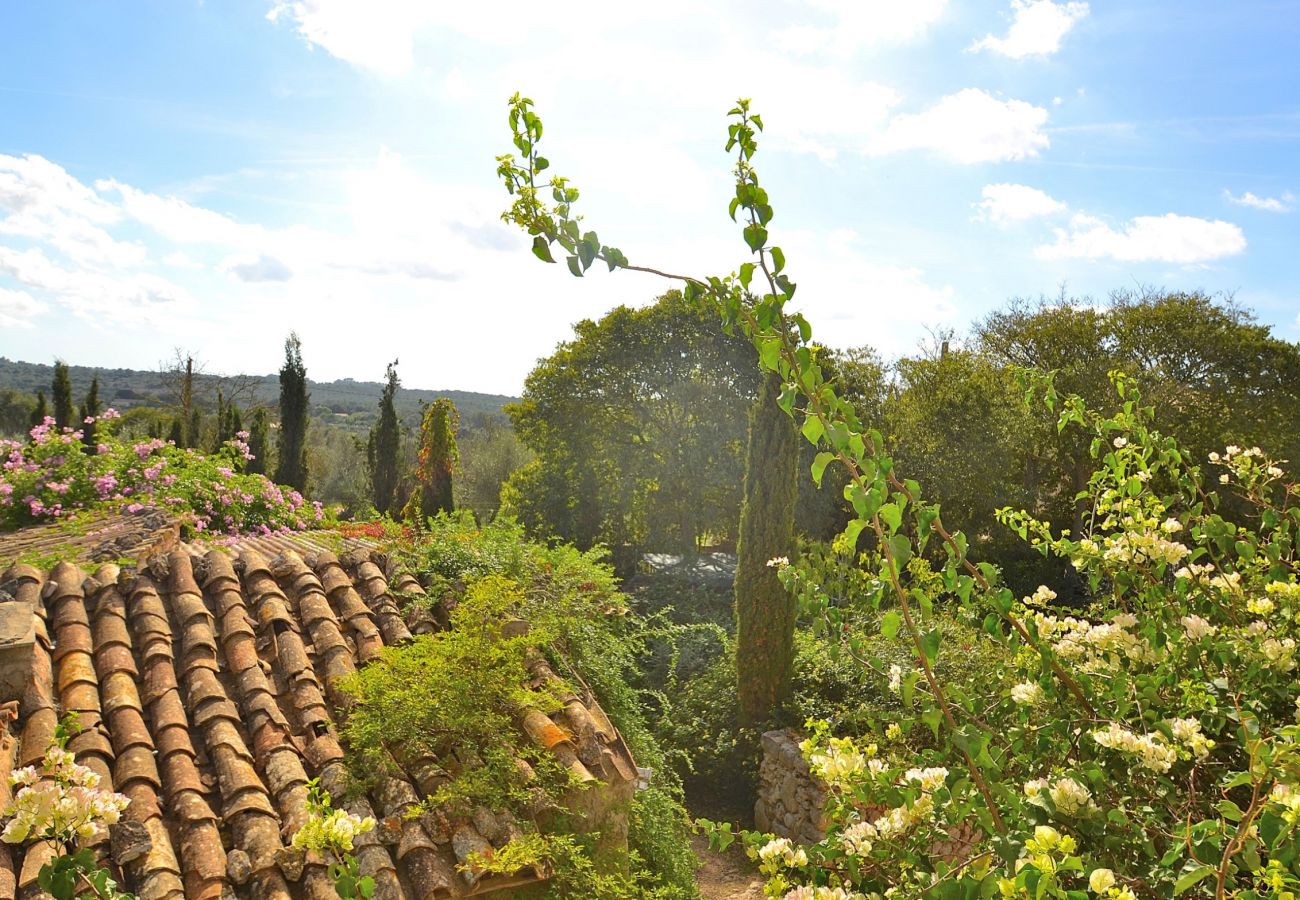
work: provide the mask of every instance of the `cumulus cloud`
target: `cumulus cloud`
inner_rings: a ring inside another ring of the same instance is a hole
[[[980,218],[1000,225],[1024,221],[1065,211],[1067,206],[1041,190],[1024,185],[1007,183],[985,185],[981,193],[982,199],[977,205]]]
[[[1238,197],[1225,189],[1224,196],[1229,202],[1236,205],[1276,213],[1286,213],[1292,211],[1295,198],[1290,192],[1284,192],[1280,197],[1262,197],[1248,191]]]
[[[1035,156],[1049,145],[1049,138],[1043,130],[1048,115],[1045,109],[1020,100],[1000,100],[979,89],[969,88],[943,98],[930,108],[919,113],[903,114],[894,117],[879,136],[868,143],[867,152],[875,156],[909,150],[927,150],[958,163],[969,164],[1017,160]]]
[[[32,324],[31,319],[45,311],[46,307],[25,291],[8,289],[0,286],[0,327],[11,328],[29,328]]]
[[[1089,14],[1089,5],[1085,2],[1054,3],[1050,0],[1012,0],[1012,23],[1005,37],[998,37],[991,34],[975,42],[969,49],[973,51],[989,50],[1016,60],[1031,56],[1047,56],[1059,51],[1062,40],[1077,22]]]
[[[1042,259],[1093,259],[1108,258],[1129,262],[1161,262],[1183,264],[1199,264],[1239,254],[1246,249],[1246,237],[1237,225],[1221,220],[1211,220],[1169,213],[1162,216],[1139,216],[1117,229],[1096,217],[1080,213],[1073,216],[1068,229],[1055,229],[1055,243],[1038,247],[1035,254]]]

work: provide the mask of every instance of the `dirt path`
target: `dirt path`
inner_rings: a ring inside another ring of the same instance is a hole
[[[696,878],[703,900],[760,900],[763,896],[761,880],[755,868],[736,843],[724,854],[718,854],[709,849],[707,839],[700,835],[692,836],[692,846],[703,864],[697,872]]]

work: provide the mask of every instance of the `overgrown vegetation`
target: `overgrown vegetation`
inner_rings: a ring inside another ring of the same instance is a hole
[[[656,770],[652,785],[632,800],[629,840],[634,870],[621,874],[593,869],[584,835],[538,838],[530,846],[560,869],[550,888],[559,897],[693,897],[694,858],[687,844],[680,788],[643,718],[641,698],[630,685],[648,640],[598,550],[581,552],[570,546],[549,547],[526,541],[519,525],[504,519],[480,529],[467,514],[433,517],[426,533],[399,542],[393,552],[426,584],[427,596],[404,598],[450,610],[450,628],[415,640],[410,646],[385,650],[383,658],[360,672],[348,686],[358,699],[345,728],[357,773],[378,772],[393,756],[458,760],[446,783],[428,802],[471,811],[475,804],[515,811],[524,822],[555,809],[575,784],[553,754],[537,750],[517,727],[518,716],[526,709],[553,712],[566,697],[589,688],[622,733],[639,764]],[[531,653],[544,652],[559,682],[537,684],[528,667]],[[532,773],[522,772],[515,760],[528,760]]]
[[[743,835],[768,880],[767,893],[793,900],[866,896],[1003,897],[1134,900],[1138,896],[1289,897],[1300,887],[1300,734],[1295,687],[1300,514],[1293,500],[1300,490],[1266,451],[1232,445],[1207,457],[1235,502],[1223,504],[1178,442],[1152,427],[1156,412],[1121,373],[1109,372],[1122,404],[1114,415],[1095,414],[1078,394],[1067,397],[1056,428],[1079,427],[1093,467],[1076,503],[1073,531],[1060,531],[1034,511],[999,510],[999,519],[1044,554],[1069,563],[1081,576],[1092,601],[1085,618],[1054,611],[1055,592],[1044,585],[1018,602],[994,563],[969,559],[970,539],[946,526],[939,507],[897,468],[881,434],[826,382],[811,345],[812,325],[786,306],[796,293],[782,251],[768,241],[773,209],[753,165],[763,121],[743,99],[730,112],[727,149],[736,153],[732,217],[740,216],[751,257],[732,276],[695,278],[632,265],[622,252],[581,229],[573,210],[579,192],[537,153],[543,128],[528,99],[511,99],[510,125],[520,158],[499,156],[499,173],[516,199],[504,217],[534,236],[533,253],[549,263],[558,247],[577,277],[599,262],[683,280],[687,298],[719,312],[725,327],[742,331],[756,347],[761,368],[782,378],[782,403],[815,448],[814,479],[834,462],[848,473],[844,494],[854,510],[841,538],[850,552],[868,534],[866,608],[880,614],[880,636],[903,641],[915,667],[889,671],[889,688],[916,701],[903,717],[932,731],[934,747],[882,749],[875,737],[898,742],[908,731],[899,721],[856,742],[815,727],[804,747],[810,765],[831,791],[826,838],[807,848],[769,835]],[[941,677],[936,664],[953,639],[939,612],[941,601],[983,618],[983,631],[1001,652],[993,672],[1015,684],[991,697]],[[843,635],[844,613],[803,566],[782,564],[782,579],[814,619]],[[1033,382],[1054,412],[1060,399],[1049,375]],[[842,646],[868,670],[873,664],[851,636]],[[719,845],[735,839],[729,826],[710,827]],[[940,559],[937,567],[911,565],[929,551]]]

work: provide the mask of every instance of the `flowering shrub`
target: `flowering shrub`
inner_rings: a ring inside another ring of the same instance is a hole
[[[370,898],[376,884],[371,876],[361,876],[356,859],[352,854],[355,838],[374,829],[377,821],[370,817],[360,817],[341,809],[333,809],[331,796],[316,779],[309,781],[308,819],[292,838],[292,847],[325,855],[329,858],[329,875],[334,882],[336,891],[341,898]]]
[[[59,740],[50,746],[40,764],[15,770],[9,776],[11,786],[18,789],[4,815],[7,822],[0,839],[11,844],[30,844],[47,841],[53,843],[57,855],[43,866],[37,875],[40,887],[59,900],[70,900],[89,890],[91,895],[103,898],[125,898],[107,872],[98,867],[94,854],[86,845],[105,839],[107,827],[117,822],[129,802],[125,796],[100,789],[100,776],[92,770],[76,763],[74,755],[62,746],[70,730],[66,722],[58,731]],[[72,845],[81,845],[81,849],[68,853]]]
[[[537,152],[543,128],[528,99],[514,96],[509,120],[520,157],[500,156],[498,172],[516,199],[503,217],[534,236],[533,253],[548,263],[558,245],[572,274],[582,276],[596,262],[682,280],[686,299],[709,305],[754,342],[760,367],[782,379],[781,406],[802,420],[801,432],[818,450],[811,472],[818,484],[832,462],[848,473],[843,495],[855,512],[841,539],[854,548],[865,532],[875,546],[864,604],[883,612],[880,629],[909,646],[914,672],[897,672],[897,686],[914,700],[879,739],[837,739],[816,728],[804,751],[829,788],[829,829],[823,842],[799,849],[763,835],[743,835],[768,876],[767,894],[800,900],[858,897],[1014,898],[1171,897],[1295,898],[1300,888],[1300,731],[1295,652],[1300,615],[1299,489],[1262,450],[1232,447],[1216,459],[1218,493],[1172,439],[1149,428],[1152,412],[1122,376],[1114,376],[1123,408],[1111,418],[1091,414],[1077,397],[1066,400],[1059,425],[1088,428],[1098,469],[1078,500],[1085,511],[1083,534],[1059,536],[1029,513],[1003,510],[999,517],[1039,551],[1069,560],[1089,584],[1093,604],[1076,614],[1053,608],[1049,589],[1017,600],[992,563],[970,561],[966,536],[946,529],[938,506],[924,501],[919,484],[896,471],[882,438],[824,378],[806,318],[785,308],[797,291],[780,248],[768,245],[773,208],[753,166],[763,122],[744,99],[730,112],[727,149],[736,151],[731,217],[740,218],[751,258],[730,275],[699,278],[636,265],[582,226],[572,210],[580,194],[566,179],[542,175],[550,163]],[[945,683],[935,672],[947,636],[934,608],[939,601],[983,622],[985,638],[1002,649],[992,690]],[[778,565],[784,584],[800,597],[805,614],[827,618],[835,609],[822,585],[796,565]],[[930,729],[935,743],[919,751],[900,739],[919,726]],[[938,579],[918,578],[908,562],[926,554],[935,561]],[[1219,495],[1238,490],[1246,512],[1226,518]],[[721,843],[734,837],[725,826],[713,832]],[[1046,382],[1048,403],[1060,401]]]
[[[82,448],[83,431],[56,428],[51,418],[31,430],[28,444],[0,439],[0,531],[42,522],[74,520],[87,511],[111,509],[134,513],[157,507],[191,525],[196,531],[229,534],[305,529],[326,519],[321,504],[308,502],[296,491],[275,485],[263,476],[245,473],[246,464],[253,459],[243,431],[210,457],[160,440],[126,441],[107,434],[106,424],[119,417],[111,408],[97,418],[87,416],[86,425],[99,424],[99,443],[93,448]]]

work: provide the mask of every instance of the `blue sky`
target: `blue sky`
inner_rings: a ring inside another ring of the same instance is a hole
[[[311,376],[377,379],[395,356],[408,385],[517,393],[532,364],[570,334],[570,323],[622,303],[648,303],[665,285],[628,272],[577,280],[531,259],[526,242],[497,221],[506,199],[495,181],[493,156],[509,149],[504,100],[516,89],[533,96],[546,123],[550,161],[582,189],[586,222],[635,261],[704,274],[731,271],[744,259],[744,245],[725,213],[729,190],[724,114],[737,96],[750,96],[769,126],[757,161],[778,213],[772,225],[819,338],[836,345],[873,344],[888,356],[908,352],[933,329],[962,329],[1012,296],[1094,296],[1140,285],[1230,293],[1288,340],[1300,340],[1300,97],[1300,7],[1292,2],[760,0],[639,4],[442,4],[413,0],[158,0],[125,4],[8,1],[0,50],[0,356],[149,369],[181,347],[217,371],[274,371],[286,333],[298,330]]]

